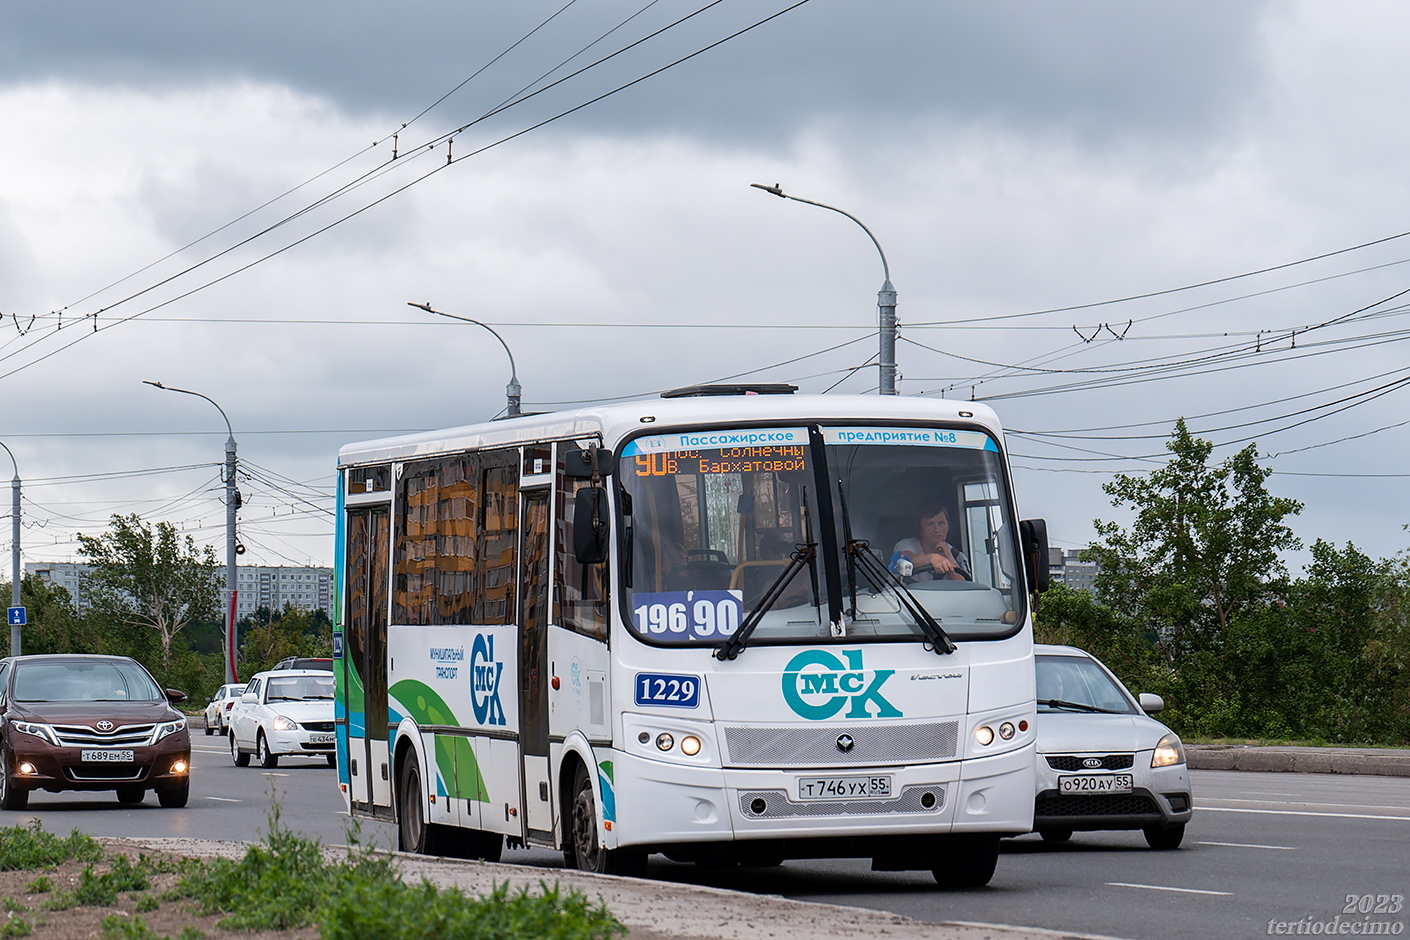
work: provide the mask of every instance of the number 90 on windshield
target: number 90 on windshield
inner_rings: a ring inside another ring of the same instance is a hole
[[[640,591],[634,595],[634,616],[637,632],[645,638],[665,642],[706,642],[727,639],[736,632],[743,618],[742,590],[695,590],[690,591],[645,593]]]

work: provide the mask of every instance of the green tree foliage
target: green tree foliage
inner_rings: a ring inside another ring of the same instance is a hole
[[[1035,626],[1036,638],[1083,647],[1105,661],[1131,688],[1163,694],[1170,708],[1162,717],[1183,733],[1332,740],[1347,743],[1410,743],[1410,555],[1376,562],[1350,544],[1340,548],[1320,540],[1311,547],[1312,559],[1301,578],[1289,578],[1279,554],[1300,544],[1285,520],[1301,511],[1300,503],[1271,495],[1263,485],[1272,471],[1259,467],[1252,446],[1213,466],[1210,443],[1191,436],[1181,420],[1167,445],[1173,459],[1146,477],[1119,475],[1105,488],[1116,506],[1133,510],[1132,527],[1097,521],[1098,539],[1083,555],[1101,562],[1094,595],[1059,587],[1044,597]]]
[[[93,567],[90,584],[94,614],[119,629],[119,639],[140,646],[143,632],[155,633],[160,646],[160,659],[164,674],[172,669],[172,640],[192,621],[218,616],[219,592],[215,554],[211,546],[199,547],[189,535],[182,541],[174,526],[162,521],[151,527],[135,514],[129,516],[113,515],[107,532],[100,536],[79,535],[81,553]]]
[[[50,585],[36,575],[26,575],[21,580],[21,602],[27,612],[27,623],[22,630],[21,651],[26,654],[69,652],[86,650],[90,644],[85,621],[76,611],[68,591],[61,587]],[[0,595],[11,598],[11,585],[7,582],[0,585]],[[4,633],[0,646],[9,651],[10,634],[8,630]]]
[[[250,674],[270,668],[279,661],[291,656],[331,656],[332,642],[331,621],[322,610],[311,611],[286,604],[282,611],[272,611],[264,607],[259,608],[254,616],[242,619],[237,628],[241,640],[239,648],[242,674]]]

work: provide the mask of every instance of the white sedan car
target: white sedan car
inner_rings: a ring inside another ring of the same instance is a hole
[[[232,758],[237,767],[247,766],[253,754],[264,768],[275,768],[282,756],[323,756],[331,767],[336,764],[334,724],[334,677],[331,672],[320,670],[281,670],[257,673],[250,681],[231,717],[229,738]]]
[[[1137,700],[1105,666],[1085,652],[1070,646],[1035,646],[1037,693],[1037,789],[1033,827],[1047,842],[1067,841],[1074,831],[1141,829],[1151,849],[1176,849],[1192,814],[1191,790],[1182,743],[1173,731],[1148,715],[1165,707],[1159,696],[1144,693]]]
[[[205,735],[225,734],[231,709],[246,687],[246,683],[224,684],[210,701],[205,710]]]

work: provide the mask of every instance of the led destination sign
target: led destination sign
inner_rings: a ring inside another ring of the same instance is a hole
[[[678,451],[635,455],[635,474],[640,477],[673,475],[677,474],[774,473],[806,470],[806,449],[801,446],[725,448],[713,451]]]

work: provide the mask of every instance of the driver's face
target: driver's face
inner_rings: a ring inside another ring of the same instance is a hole
[[[928,545],[935,546],[947,538],[949,525],[947,514],[943,511],[935,515],[920,520],[920,534],[924,543]]]

